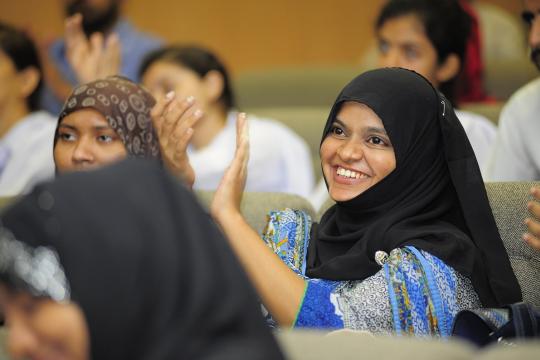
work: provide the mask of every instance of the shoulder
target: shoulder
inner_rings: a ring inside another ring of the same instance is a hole
[[[262,234],[262,237],[268,247],[270,247],[289,267],[298,272],[304,273],[305,267],[305,260],[312,222],[310,215],[301,210],[285,209],[284,210],[272,211],[268,215],[267,224]]]
[[[496,132],[496,127],[490,120],[483,116],[469,111],[456,110],[456,114],[466,131],[469,128],[476,128],[484,130],[488,130]]]
[[[540,107],[540,103],[537,101],[540,96],[540,77],[528,83],[519,89],[512,95],[503,109],[501,115],[501,121],[506,117],[513,117],[518,114],[522,114],[525,116],[532,116],[537,114]]]

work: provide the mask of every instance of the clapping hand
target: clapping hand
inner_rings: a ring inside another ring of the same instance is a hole
[[[65,23],[66,56],[69,63],[77,76],[79,83],[87,83],[110,75],[114,75],[119,73],[121,59],[119,38],[116,34],[109,35],[105,41],[104,34],[98,33],[94,33],[88,38],[84,32],[82,26],[82,14],[75,14],[67,19]]]
[[[531,193],[535,200],[528,202],[527,207],[532,216],[532,217],[525,219],[525,225],[527,225],[528,232],[523,235],[523,239],[532,247],[540,251],[540,187],[534,187],[531,189]]]
[[[529,231],[523,235],[523,239],[532,247],[540,251],[540,187],[534,187],[531,189],[531,193],[535,200],[528,202],[527,207],[533,217],[525,219],[525,223]]]
[[[157,133],[159,140],[161,153],[164,164],[171,172],[180,178],[191,188],[195,180],[195,174],[189,160],[187,153],[187,148],[194,132],[193,127],[196,123],[203,115],[202,110],[194,108],[195,100],[192,96],[182,100],[177,99],[174,92],[170,92],[164,98],[158,99],[151,112],[152,121]]]
[[[246,182],[247,176],[247,166],[249,158],[249,131],[247,118],[245,113],[239,113],[237,117],[236,128],[236,149],[234,157],[230,165],[227,169],[215,193],[210,209],[212,215],[218,223],[222,223],[226,221],[226,217],[230,215],[234,216],[240,214],[240,205]]]

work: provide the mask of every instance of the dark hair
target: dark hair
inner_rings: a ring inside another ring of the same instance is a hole
[[[376,30],[380,29],[387,20],[411,14],[415,14],[423,25],[426,34],[437,53],[439,64],[442,64],[450,54],[458,55],[463,69],[463,64],[466,52],[468,39],[471,31],[472,21],[470,17],[461,6],[457,0],[390,0],[383,8],[378,17],[376,23]],[[440,90],[449,100],[453,102],[455,95],[455,86],[458,74],[454,78],[440,85]]]
[[[175,45],[159,49],[148,54],[142,62],[139,72],[140,78],[144,74],[153,63],[157,61],[163,61],[172,62],[192,70],[203,78],[209,71],[216,71],[220,73],[223,78],[223,90],[219,99],[222,103],[227,111],[235,106],[235,101],[228,72],[223,64],[213,53],[206,49],[195,46],[182,46]]]
[[[36,87],[27,99],[27,104],[30,110],[35,112],[39,107],[39,95],[42,84],[42,69],[37,50],[31,39],[23,32],[7,24],[0,22],[0,50],[4,52],[12,61],[18,72],[26,69],[32,67],[39,71],[40,77],[38,84]]]

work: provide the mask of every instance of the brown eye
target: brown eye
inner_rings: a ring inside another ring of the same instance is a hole
[[[373,136],[369,138],[368,141],[369,142],[375,145],[387,145],[385,141],[381,138],[376,136]]]
[[[330,131],[330,132],[335,135],[342,136],[340,135],[344,135],[344,131],[340,127],[333,125]]]

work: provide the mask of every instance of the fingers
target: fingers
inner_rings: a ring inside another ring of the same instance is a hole
[[[202,118],[203,114],[201,110],[197,109],[191,114],[186,114],[186,118],[182,121],[178,121],[175,126],[171,134],[170,146],[174,152],[176,160],[186,156],[186,151],[194,131],[193,130],[194,125]]]
[[[105,43],[105,47],[103,51],[103,55],[100,62],[99,68],[100,68],[98,76],[100,78],[108,76],[117,74],[119,73],[121,58],[119,37],[116,33],[112,33],[114,34],[109,35]]]
[[[540,237],[538,236],[534,236],[533,234],[529,233],[525,233],[523,236],[523,240],[530,246],[535,249],[540,251]]]
[[[528,229],[528,233],[523,234],[523,239],[532,247],[540,251],[540,203],[537,201],[540,201],[540,188],[536,187],[532,187],[530,191],[531,194],[536,201],[531,201],[527,203],[527,207],[533,218],[529,218],[525,219],[525,224]]]
[[[531,195],[536,199],[534,200],[540,201],[540,187],[532,187],[530,190]]]
[[[66,45],[68,49],[74,45],[85,43],[87,39],[82,27],[82,14],[76,14],[67,18],[65,22],[65,33]]]
[[[163,119],[161,120],[162,124],[161,129],[161,135],[166,137],[171,135],[178,121],[181,121],[184,117],[189,109],[193,106],[195,99],[192,96],[180,101],[175,98],[173,98],[165,108],[162,114]]]
[[[249,158],[249,129],[248,124],[247,117],[245,113],[239,113],[237,117],[236,128],[236,135],[237,135],[235,156],[230,166],[232,173],[238,174],[241,178],[245,177],[247,170],[247,165]]]

